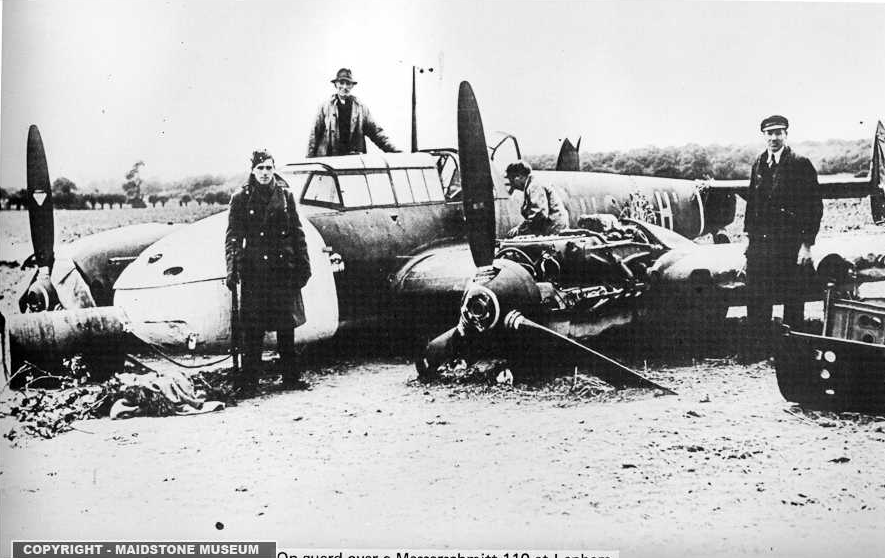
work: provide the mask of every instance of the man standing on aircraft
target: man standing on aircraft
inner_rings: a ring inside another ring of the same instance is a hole
[[[294,329],[305,321],[301,291],[311,274],[307,245],[293,195],[285,181],[275,173],[274,158],[266,151],[254,151],[251,160],[252,170],[248,180],[231,198],[225,245],[228,288],[234,292],[239,282],[241,290],[240,328],[243,336],[243,371],[234,381],[236,388],[243,394],[255,393],[261,364],[262,344],[265,331],[276,331],[284,386],[302,389],[306,386],[301,380],[295,354]]]
[[[521,210],[524,222],[509,231],[508,236],[527,235],[546,235],[555,234],[569,227],[569,222],[567,210],[551,185],[533,180],[531,167],[527,162],[520,160],[509,165],[506,170],[506,177],[509,182],[509,193],[512,194],[514,189],[523,191],[523,204]]]
[[[804,321],[803,268],[811,264],[811,249],[819,229],[823,208],[816,171],[808,159],[795,153],[786,144],[789,121],[781,115],[773,115],[761,121],[761,130],[768,147],[753,164],[746,200],[745,230],[750,240],[746,252],[746,265],[748,296],[747,312],[750,335],[742,355],[745,361],[768,357],[771,338],[770,327],[773,303],[778,300],[784,303],[783,323],[794,328],[801,328]]]
[[[366,135],[384,152],[398,152],[399,150],[392,144],[382,128],[374,121],[368,107],[350,93],[357,82],[353,79],[351,69],[341,68],[332,82],[337,92],[320,106],[309,139],[307,157],[332,156],[366,152]]]

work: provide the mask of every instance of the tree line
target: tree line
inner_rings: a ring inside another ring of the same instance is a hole
[[[702,146],[694,143],[679,147],[646,147],[624,151],[580,153],[581,171],[652,176],[687,179],[710,179],[725,180],[748,179],[754,159],[762,152],[758,146],[738,145],[718,145]],[[869,140],[829,140],[825,142],[800,142],[795,145],[796,150],[811,160],[819,174],[833,174],[848,173],[860,177],[868,173],[872,147]],[[533,168],[546,169],[555,169],[557,155],[526,156]]]
[[[75,184],[67,178],[61,177],[52,182],[52,196],[54,207],[73,210],[122,208],[125,204],[135,208],[145,208],[148,204],[152,207],[159,205],[163,207],[171,201],[182,207],[194,202],[198,205],[207,204],[220,204],[225,205],[229,203],[231,195],[228,191],[211,191],[194,194],[185,193],[173,195],[159,194],[150,194],[143,198],[131,198],[122,193],[79,193]],[[27,189],[11,193],[0,187],[0,209],[15,209],[20,210],[27,207]],[[143,203],[146,198],[147,204]]]
[[[159,204],[164,207],[170,200],[182,207],[193,202],[199,205],[228,204],[235,184],[241,177],[227,177],[209,174],[191,177],[169,183],[142,180],[140,173],[145,163],[138,160],[124,176],[125,180],[121,185],[122,193],[104,192],[81,192],[75,183],[66,177],[58,177],[51,183],[52,198],[54,206],[63,209],[101,209],[128,206],[135,208],[155,207]],[[21,209],[27,207],[27,190],[23,188],[12,193],[0,187],[0,208]]]
[[[760,147],[744,145],[705,145],[689,144],[679,147],[646,147],[624,151],[581,153],[581,170],[585,171],[689,179],[710,179],[725,180],[748,179],[752,164],[761,151]],[[133,207],[164,206],[172,200],[183,206],[193,202],[199,204],[228,204],[233,190],[243,182],[244,175],[229,176],[205,174],[170,182],[144,181],[140,175],[145,163],[139,160],[124,175],[125,180],[121,186],[122,193],[80,192],[76,184],[63,176],[52,182],[53,203],[56,207],[67,209],[103,209],[126,205]],[[867,176],[871,153],[871,145],[869,140],[829,140],[824,142],[801,142],[796,144],[796,150],[811,159],[820,174],[848,173],[858,177]],[[27,193],[25,189],[10,193],[0,187],[0,208],[26,208]],[[552,154],[525,156],[532,166],[539,169],[555,169],[557,156]]]

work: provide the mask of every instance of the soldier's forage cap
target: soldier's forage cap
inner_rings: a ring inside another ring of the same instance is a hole
[[[788,129],[789,123],[786,117],[779,115],[772,115],[762,121],[760,128],[762,132],[775,129]]]
[[[334,83],[338,81],[346,81],[352,84],[357,84],[357,82],[353,79],[351,70],[348,68],[342,68],[338,70],[335,78],[330,82]]]
[[[273,161],[273,156],[266,150],[253,151],[251,162],[251,168],[255,169],[254,168],[261,163],[269,159]]]
[[[505,176],[509,178],[510,177],[519,175],[526,176],[530,174],[532,170],[531,166],[526,162],[522,160],[519,160],[507,166]]]

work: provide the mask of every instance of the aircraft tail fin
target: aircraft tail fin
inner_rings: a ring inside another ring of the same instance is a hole
[[[568,138],[564,140],[561,146],[557,161],[556,168],[557,171],[580,171],[579,149],[581,138],[579,137],[576,145],[573,145]]]

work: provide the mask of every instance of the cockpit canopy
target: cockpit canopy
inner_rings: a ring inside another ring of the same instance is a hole
[[[288,164],[278,170],[295,193],[300,192],[300,204],[344,210],[353,208],[397,206],[438,202],[460,201],[461,192],[457,156],[451,150],[435,150],[431,152],[370,154],[314,158],[301,163]]]

